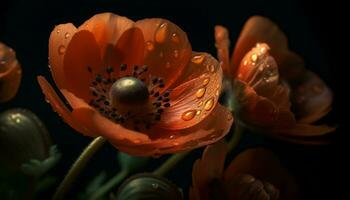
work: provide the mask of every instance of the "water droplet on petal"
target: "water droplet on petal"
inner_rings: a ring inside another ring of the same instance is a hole
[[[229,121],[233,119],[231,118],[233,118],[231,114],[227,114],[227,120]]]
[[[248,60],[245,60],[243,64],[245,67],[248,63]]]
[[[196,113],[196,111],[194,110],[189,110],[191,111],[186,111],[186,112],[182,114],[182,119],[186,121],[188,121],[194,118],[194,117]]]
[[[257,54],[253,54],[251,57],[251,60],[254,62],[256,62],[258,58]]]
[[[210,79],[208,78],[207,78],[203,80],[203,86],[205,86],[209,83]]]
[[[171,39],[171,41],[175,43],[179,43],[180,42],[180,38],[179,37],[176,33],[173,33]]]
[[[133,143],[137,144],[141,143],[141,140],[137,139],[133,141],[135,142]]]
[[[170,139],[174,139],[175,137],[175,135],[173,135],[169,136]]]
[[[58,34],[62,31],[59,29],[57,29],[56,32]]]
[[[197,110],[196,113],[196,115],[200,115],[201,114],[201,110]]]
[[[213,107],[214,103],[214,98],[213,97],[209,99],[205,102],[204,109],[208,111],[209,110]]]
[[[196,93],[196,97],[199,98],[203,97],[205,93],[206,89],[206,88],[203,87],[203,88],[198,89]]]
[[[155,35],[155,41],[159,43],[163,43],[165,41],[167,34],[167,25],[168,27],[167,23],[164,23],[160,25]]]
[[[178,58],[179,56],[179,51],[178,50],[174,50],[173,53],[174,58]]]
[[[215,95],[218,96],[220,95],[220,91],[218,90],[217,89]]]
[[[264,47],[263,46],[260,50],[261,53],[264,54],[266,53],[267,49]]]
[[[60,45],[58,49],[58,53],[61,55],[65,53],[66,49],[67,48],[63,45]]]
[[[178,146],[180,144],[177,142],[173,142],[174,147],[175,146]]]
[[[201,64],[202,63],[204,59],[204,55],[197,55],[193,57],[192,57],[191,61],[196,64]]]
[[[70,37],[70,33],[67,32],[65,35],[65,37],[66,39]]]
[[[203,101],[199,101],[197,105],[199,106],[197,107],[201,107],[203,105]]]
[[[170,62],[166,62],[166,65],[165,66],[167,69],[171,67],[171,66]]]
[[[146,44],[146,49],[149,51],[153,51],[154,50],[154,46],[153,42],[149,41],[147,41]]]
[[[208,70],[213,73],[215,71],[215,67],[214,64],[212,64],[208,66]]]

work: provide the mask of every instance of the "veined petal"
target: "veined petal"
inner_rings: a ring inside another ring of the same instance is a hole
[[[149,70],[152,76],[163,77],[165,84],[164,90],[174,83],[181,75],[189,60],[191,55],[191,46],[188,40],[186,33],[183,31],[176,25],[165,19],[154,18],[152,19],[148,19],[140,20],[135,23],[135,27],[137,27],[141,29],[143,33],[145,41],[145,59],[144,63],[149,67]]]
[[[57,25],[51,33],[49,41],[49,60],[51,71],[51,73],[56,84],[58,88],[65,88],[66,81],[64,80],[66,79],[64,73],[64,59],[66,52],[67,47],[76,31],[77,31],[76,27],[72,24],[70,23],[66,23],[68,24],[63,24]]]
[[[171,130],[176,130],[190,127],[205,119],[210,113],[217,103],[221,89],[222,83],[222,70],[218,62],[214,58],[207,54],[201,53],[194,53],[193,58],[200,57],[201,61],[197,63],[195,62],[190,62],[187,69],[188,76],[185,76],[183,81],[187,81],[178,86],[171,91],[169,99],[170,99],[170,107],[164,110],[161,120],[156,124],[160,127]]]

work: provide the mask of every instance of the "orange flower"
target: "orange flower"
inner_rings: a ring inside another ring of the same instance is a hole
[[[19,88],[20,84],[22,71],[20,65],[17,60],[16,57],[15,52],[11,48],[0,42],[0,102],[5,102],[11,100],[16,94]]]
[[[218,53],[218,57],[223,63],[224,73],[233,81],[234,105],[234,111],[237,118],[243,125],[258,130],[269,133],[273,136],[282,139],[293,142],[304,143],[322,143],[322,140],[317,141],[315,136],[321,136],[327,133],[334,131],[334,128],[324,125],[315,126],[310,124],[318,120],[330,111],[332,100],[332,92],[318,76],[312,72],[305,69],[303,61],[299,56],[289,50],[286,37],[280,29],[272,22],[264,17],[254,16],[247,21],[236,44],[231,60],[229,62],[229,45],[228,32],[224,27],[218,26],[215,29],[215,35],[217,43]]]
[[[230,163],[228,167],[224,170],[224,166],[227,153],[227,144],[223,140],[212,145],[207,146],[203,153],[202,158],[195,161],[192,172],[192,186],[190,189],[190,200],[211,200],[215,199],[226,200],[249,200],[253,199],[260,200],[268,199],[275,200],[279,199],[286,200],[296,200],[300,199],[299,193],[294,179],[282,165],[273,153],[267,149],[261,148],[248,149],[241,153]]]
[[[42,77],[38,78],[41,87],[51,105],[68,124],[80,133],[89,136],[102,136],[109,140],[115,147],[130,154],[139,155],[158,155],[188,150],[212,143],[220,139],[228,132],[233,120],[231,114],[222,106],[217,104],[222,78],[222,70],[216,59],[205,53],[192,52],[190,44],[185,33],[178,26],[164,19],[146,19],[134,22],[127,18],[109,13],[105,13],[94,16],[78,28],[69,23],[56,26],[51,34],[49,44],[49,55],[52,75],[56,84],[63,95],[72,107],[72,112],[64,105],[48,82]],[[224,116],[225,120],[217,116]]]

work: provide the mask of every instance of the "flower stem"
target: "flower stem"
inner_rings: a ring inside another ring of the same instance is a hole
[[[122,181],[129,175],[129,172],[126,170],[122,170],[101,187],[98,188],[95,193],[91,196],[90,200],[95,200],[99,199]]]
[[[236,123],[235,126],[234,132],[232,136],[229,141],[228,146],[228,152],[232,151],[238,144],[241,138],[242,134],[244,130],[244,128]]]
[[[185,152],[184,152],[172,155],[169,159],[164,162],[160,167],[153,172],[154,174],[158,175],[163,176],[172,169],[183,159],[191,152],[189,151]]]
[[[72,185],[74,181],[88,162],[99,148],[104,144],[105,140],[102,136],[95,138],[83,151],[71,167],[70,169],[61,183],[55,193],[53,197],[53,200],[59,200],[63,199],[66,193],[68,192]]]

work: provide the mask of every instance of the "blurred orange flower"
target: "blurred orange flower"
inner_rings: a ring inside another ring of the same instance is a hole
[[[97,14],[77,28],[72,23],[57,25],[51,34],[49,44],[49,59],[53,78],[60,91],[72,108],[71,112],[64,104],[44,77],[38,77],[40,85],[47,99],[56,111],[69,125],[82,134],[89,136],[102,136],[111,142],[116,148],[133,155],[157,155],[188,150],[212,143],[223,137],[228,131],[232,123],[233,119],[229,111],[217,103],[222,79],[222,70],[217,60],[205,53],[192,52],[191,46],[185,33],[176,25],[164,19],[145,19],[134,22],[127,18],[110,13]],[[224,116],[225,120],[217,116]]]
[[[11,48],[0,42],[0,102],[5,102],[11,100],[16,94],[19,88],[21,79],[22,71],[19,62],[17,61],[15,52]]]
[[[216,26],[215,31],[216,45],[218,49],[218,57],[223,63],[224,73],[232,82],[232,89],[234,96],[234,112],[239,122],[248,127],[268,133],[275,137],[292,142],[303,143],[323,143],[323,138],[318,137],[333,131],[336,128],[323,125],[311,125],[325,115],[331,110],[332,98],[332,93],[326,85],[317,75],[310,71],[305,69],[303,60],[297,55],[288,49],[287,38],[279,28],[272,22],[268,19],[258,16],[254,16],[247,21],[237,41],[231,60],[229,60],[229,41],[227,29],[221,26]]]
[[[230,200],[263,200],[268,199],[275,200],[279,199],[288,200],[298,200],[300,197],[295,180],[281,164],[273,152],[263,148],[255,148],[246,150],[241,153],[230,163],[228,167],[224,170],[228,147],[225,142],[221,141],[214,144],[207,146],[203,153],[202,158],[195,161],[192,171],[192,186],[190,189],[190,200],[207,200],[211,199]]]

